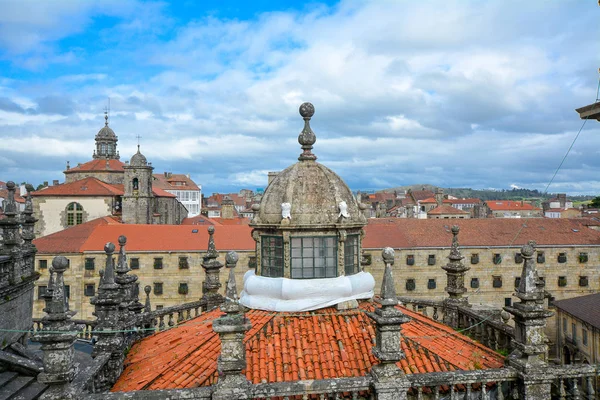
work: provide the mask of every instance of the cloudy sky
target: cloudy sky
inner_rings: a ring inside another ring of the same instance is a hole
[[[158,172],[190,173],[206,193],[265,187],[268,171],[280,170],[293,163],[301,151],[296,139],[303,125],[297,109],[302,102],[311,101],[317,108],[311,124],[317,136],[314,153],[354,189],[375,189],[423,182],[446,187],[498,188],[523,187],[545,189],[582,124],[574,109],[596,101],[600,60],[600,8],[595,1],[343,1],[339,2],[231,1],[148,2],[128,1],[54,1],[1,0],[0,21],[0,180],[39,182],[60,179],[67,160],[73,165],[91,159],[95,134],[103,125],[103,112],[110,97],[110,124],[117,134],[122,161],[131,158],[140,135],[141,148]],[[600,194],[600,123],[588,121],[549,191]]]

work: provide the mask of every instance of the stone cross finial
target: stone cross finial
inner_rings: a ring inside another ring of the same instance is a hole
[[[205,271],[205,280],[202,287],[203,294],[202,298],[205,302],[204,311],[209,310],[214,308],[223,302],[223,296],[217,292],[221,286],[219,274],[223,264],[217,260],[218,255],[215,244],[213,235],[215,231],[215,226],[209,226],[208,229],[209,236],[208,249],[206,254],[203,258],[202,267]]]
[[[529,375],[525,378],[526,384],[519,385],[521,391],[520,398],[550,398],[550,384],[551,380],[543,370],[548,367],[545,359],[548,350],[545,333],[546,319],[554,314],[545,307],[543,285],[540,281],[537,273],[535,261],[533,257],[535,250],[531,243],[522,247],[521,254],[524,259],[519,287],[517,288],[516,295],[521,301],[510,307],[504,307],[504,310],[513,315],[515,326],[515,338],[513,342],[514,350],[508,357],[508,364],[517,369],[520,373]]]
[[[304,127],[298,138],[298,141],[303,149],[303,153],[299,156],[298,160],[302,161],[309,160],[316,160],[317,158],[311,151],[316,140],[316,135],[312,130],[310,126],[309,122],[315,111],[314,107],[310,102],[305,102],[300,106],[299,111],[305,122]]]
[[[213,330],[218,333],[221,341],[221,353],[217,362],[217,369],[219,373],[219,379],[212,398],[222,400],[236,398],[247,398],[250,390],[250,384],[242,373],[246,366],[246,347],[244,341],[245,333],[251,328],[251,323],[245,316],[243,310],[238,301],[234,270],[239,258],[236,252],[230,251],[226,257],[226,267],[230,270],[226,290],[226,300],[220,309],[227,314],[213,321]]]
[[[465,273],[471,268],[462,262],[463,257],[460,251],[458,237],[460,229],[457,225],[451,227],[451,232],[453,236],[451,248],[449,256],[449,261],[446,265],[441,267],[446,271],[447,282],[446,289],[448,296],[444,301],[445,306],[444,321],[445,324],[457,329],[459,324],[458,311],[457,307],[468,305],[467,298],[462,296],[467,290],[464,285]]]
[[[61,255],[53,259],[52,266],[56,276],[55,280],[49,279],[50,294],[46,296],[46,306],[44,310],[46,314],[43,318],[43,328],[36,332],[34,339],[42,344],[44,371],[38,375],[38,381],[50,386],[44,398],[53,399],[60,399],[69,398],[68,383],[73,379],[75,372],[73,360],[74,354],[73,346],[81,327],[71,321],[71,313],[69,313],[65,304],[65,288],[63,275],[68,265],[68,260]]]

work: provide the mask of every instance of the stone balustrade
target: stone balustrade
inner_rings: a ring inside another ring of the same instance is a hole
[[[93,335],[93,331],[96,324],[96,321],[86,320],[72,319],[73,323],[74,323],[83,327],[83,330],[77,335],[78,339],[91,340]],[[43,323],[42,318],[33,318],[33,333],[40,331],[43,327]]]
[[[142,314],[141,317],[145,323],[150,329],[154,328],[155,331],[161,331],[178,325],[184,322],[200,315],[202,308],[206,304],[202,299],[197,301],[164,308]]]

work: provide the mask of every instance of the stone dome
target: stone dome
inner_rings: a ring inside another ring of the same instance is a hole
[[[147,166],[147,160],[145,156],[140,152],[139,146],[138,144],[138,149],[137,153],[132,156],[130,160],[130,166],[138,166],[136,167],[143,166]]]
[[[282,220],[282,202],[291,204],[290,215],[290,224],[295,225],[330,225],[337,224],[364,225],[366,220],[349,188],[341,178],[331,170],[318,162],[306,160],[298,162],[279,173],[267,188],[262,198],[257,222],[263,224],[280,224]],[[346,202],[348,217],[341,217],[340,212],[340,202]]]
[[[298,162],[279,173],[266,189],[261,201],[260,207],[253,222],[255,224],[280,225],[284,219],[289,219],[289,224],[295,226],[299,225],[310,226],[337,225],[354,226],[366,224],[366,219],[351,191],[342,179],[334,172],[325,166],[315,161],[317,157],[310,150],[317,139],[308,122],[314,113],[314,106],[309,103],[303,103],[300,108],[300,113],[306,123],[298,138],[303,150]],[[283,210],[289,206],[289,215]]]
[[[113,130],[108,126],[108,115],[105,114],[105,126],[99,130],[96,136],[96,139],[111,139],[116,141],[117,137]]]

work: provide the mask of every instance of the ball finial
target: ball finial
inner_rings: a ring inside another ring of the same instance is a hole
[[[149,285],[146,285],[144,288],[144,292],[148,295],[149,295],[152,289],[153,288]]]
[[[234,267],[238,261],[240,259],[239,258],[238,254],[234,251],[229,251],[226,255],[225,259],[226,261],[226,265],[229,267]]]
[[[54,271],[59,272],[64,272],[67,268],[69,263],[66,257],[62,256],[58,256],[53,258],[52,265]]]
[[[529,245],[524,245],[521,250],[522,257],[531,258],[534,252],[534,248],[531,245],[527,244]]]
[[[126,244],[127,240],[126,236],[122,235],[120,235],[118,239],[118,242],[120,246],[124,246]]]
[[[300,106],[299,111],[300,115],[304,118],[311,118],[314,114],[315,110],[313,105],[309,102],[305,102]]]
[[[393,264],[394,263],[394,259],[395,253],[392,247],[387,247],[382,250],[382,257],[385,263]]]
[[[15,189],[16,186],[14,182],[12,181],[8,181],[6,184],[6,186],[8,190],[12,190]]]
[[[460,230],[459,226],[455,225],[454,224],[451,228],[451,232],[454,234],[458,234]]]
[[[210,235],[214,234],[215,230],[214,226],[212,225],[207,228],[209,234],[212,234]]]
[[[113,243],[109,242],[105,244],[104,249],[105,253],[107,254],[111,254],[113,253],[115,249],[115,245]]]

